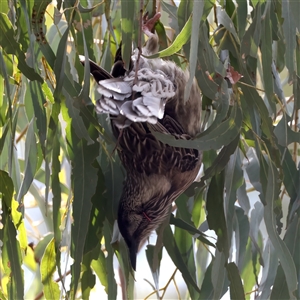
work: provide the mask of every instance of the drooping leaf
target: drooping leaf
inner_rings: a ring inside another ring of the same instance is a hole
[[[18,240],[17,239],[17,233],[16,229],[11,220],[9,215],[9,211],[6,205],[4,205],[3,210],[3,216],[2,221],[4,226],[2,254],[2,260],[4,272],[9,279],[7,287],[8,299],[23,299],[24,295],[24,274],[22,268],[22,257]]]
[[[263,255],[264,265],[262,276],[261,284],[259,288],[259,290],[261,293],[258,298],[262,300],[270,297],[271,292],[274,282],[277,271],[278,265],[278,256],[277,256],[274,248],[270,240],[268,240],[265,247]]]
[[[195,292],[200,292],[199,288],[190,273],[186,265],[183,260],[173,235],[170,226],[167,226],[164,231],[164,238],[163,236],[164,245],[169,255],[178,269],[180,270],[185,281],[191,288],[195,290]]]
[[[176,139],[172,136],[156,132],[153,132],[154,136],[163,142],[172,146],[178,147],[199,149],[204,150],[214,149],[216,150],[222,147],[227,145],[236,138],[239,133],[241,125],[242,119],[241,110],[238,106],[234,106],[231,111],[230,117],[222,123],[218,124],[215,128],[211,130],[205,131],[199,135],[193,140],[180,140]]]
[[[234,25],[232,21],[228,15],[225,10],[224,10],[219,6],[218,6],[216,11],[217,15],[218,22],[224,26],[233,36],[238,44],[240,44],[239,39],[239,38],[235,29]]]
[[[37,161],[38,153],[35,134],[34,131],[34,125],[33,120],[31,120],[30,124],[29,124],[26,137],[25,148],[25,160],[26,164],[25,166],[24,177],[17,197],[17,201],[20,203],[22,199],[22,198],[27,192],[34,178],[37,168]]]
[[[56,269],[55,248],[55,243],[53,238],[49,243],[45,250],[45,252],[42,258],[41,263],[41,275],[42,281],[44,288],[44,294],[46,299],[58,299],[60,296],[60,290],[59,286],[57,282],[54,282],[53,278],[52,278],[54,274]]]
[[[287,146],[294,142],[299,143],[300,143],[300,133],[298,132],[293,131],[288,124],[291,120],[291,118],[284,114],[280,121],[277,125],[274,131],[275,134],[278,140],[279,145],[283,146]]]
[[[192,24],[192,17],[191,15],[183,28],[174,41],[171,46],[168,47],[168,48],[161,51],[156,54],[150,55],[152,56],[147,56],[147,58],[153,58],[170,56],[176,53],[187,43],[189,39],[191,34]]]
[[[205,234],[194,227],[181,219],[174,217],[173,213],[172,215],[171,213],[170,224],[176,225],[175,226],[188,231],[195,235],[197,235],[197,238],[202,242],[213,247],[215,247],[216,246],[207,239],[205,238],[207,237]]]
[[[234,207],[237,197],[237,190],[241,185],[243,181],[243,172],[241,168],[241,163],[240,152],[237,148],[233,154],[232,154],[225,170],[227,176],[225,178],[225,185],[226,195],[224,201],[226,220],[228,239],[231,240],[233,233],[233,221],[235,213]]]
[[[189,98],[190,93],[191,89],[194,79],[197,63],[198,42],[199,32],[200,23],[203,11],[204,6],[204,2],[200,1],[195,1],[193,5],[193,12],[197,17],[198,18],[193,18],[192,23],[191,41],[189,63],[190,63],[189,78],[185,88],[184,97],[184,98],[186,102]]]
[[[278,172],[274,165],[269,161],[268,180],[266,195],[266,199],[267,203],[266,207],[264,211],[264,218],[268,234],[272,243],[276,249],[277,254],[284,272],[287,284],[290,299],[295,299],[293,294],[297,287],[297,278],[295,265],[290,252],[283,241],[280,238],[275,227],[274,204],[277,199],[279,194],[278,177]]]
[[[108,275],[106,269],[106,263],[104,253],[101,251],[99,251],[99,255],[97,259],[92,260],[91,265],[94,271],[99,279],[101,283],[104,287],[107,294],[108,294],[109,287],[108,284]]]
[[[264,87],[269,106],[271,112],[276,113],[276,104],[274,94],[274,90],[273,81],[269,79],[272,73],[272,67],[271,69],[273,59],[272,54],[272,43],[271,24],[270,15],[271,3],[267,1],[264,13],[264,17],[262,23],[262,30],[261,34],[262,40],[261,46],[262,60]]]
[[[76,291],[80,273],[80,263],[82,260],[84,246],[88,228],[90,215],[92,206],[91,199],[95,192],[97,181],[97,169],[93,165],[94,162],[99,153],[99,147],[98,143],[88,144],[85,139],[78,138],[71,124],[77,120],[71,120],[67,113],[65,106],[64,109],[64,117],[67,123],[66,134],[68,145],[68,151],[72,166],[72,178],[71,176],[73,195],[73,214],[74,222],[72,228],[72,250],[71,254],[74,259],[74,263],[72,266],[73,281],[74,287],[73,293],[77,292]],[[92,126],[85,128],[90,135],[89,139],[96,141],[98,136],[96,131]]]
[[[161,1],[161,5],[164,12],[165,11],[171,19],[170,23],[169,24],[171,28],[175,30],[175,31],[177,35],[179,31],[177,20],[177,13],[178,7],[177,9],[176,5],[172,5],[165,1]]]
[[[242,209],[236,206],[235,209],[235,217],[233,225],[234,225],[236,249],[236,263],[241,273],[242,267],[245,262],[245,255],[249,234],[249,221],[247,217]]]
[[[18,67],[21,72],[31,80],[36,80],[42,83],[44,81],[43,80],[40,75],[35,72],[34,69],[30,68],[27,64],[25,60],[25,55],[22,50],[20,44],[16,42],[14,38],[15,34],[13,27],[9,19],[8,20],[8,16],[1,12],[0,15],[0,27],[1,33],[0,40],[0,44],[7,54],[11,54],[15,55],[18,59]]]
[[[212,177],[208,190],[206,207],[207,211],[207,220],[210,229],[214,230],[217,236],[218,236],[217,247],[220,252],[224,252],[224,259],[228,258],[230,245],[229,243],[225,215],[223,204],[224,186],[224,170],[221,173]]]
[[[294,70],[295,61],[295,57],[296,39],[295,40],[296,32],[296,28],[294,18],[293,7],[291,4],[292,1],[283,1],[282,4],[282,17],[284,20],[282,27],[283,29],[286,47],[286,51],[285,55],[286,65],[289,71],[290,76],[290,78]]]
[[[227,270],[228,278],[230,282],[230,298],[233,299],[239,300],[241,299],[245,299],[245,293],[243,288],[242,281],[240,276],[239,271],[235,263],[229,263],[226,268]]]
[[[147,260],[151,270],[153,279],[155,284],[155,287],[158,292],[159,288],[159,282],[160,268],[160,264],[162,256],[162,252],[161,250],[158,254],[158,256],[156,259],[155,257],[156,253],[155,252],[155,246],[151,245],[148,245],[147,247],[146,254]],[[155,259],[157,260],[157,263],[154,262]],[[162,250],[162,248],[160,249]]]
[[[221,298],[227,290],[228,288],[227,289],[228,284],[227,283],[228,279],[224,277],[226,276],[226,274],[224,266],[225,266],[226,258],[224,252],[219,252],[221,251],[216,250],[215,258],[214,259],[212,269],[211,277],[213,288],[213,295],[212,299],[221,299]]]
[[[136,13],[134,12],[139,11],[140,7],[136,10],[135,7],[136,4],[134,0],[129,2],[125,2],[121,3],[122,28],[122,57],[124,61],[124,63],[125,69],[129,70],[130,59],[132,52],[132,37],[134,26],[134,19],[136,15]],[[141,18],[141,16],[139,13],[139,18]]]

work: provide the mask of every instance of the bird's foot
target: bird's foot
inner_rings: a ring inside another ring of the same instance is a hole
[[[148,11],[143,17],[143,22],[142,29],[145,34],[149,37],[150,37],[154,34],[152,32],[154,28],[156,23],[160,18],[161,17],[161,13],[159,12],[156,13],[152,18],[148,19]]]

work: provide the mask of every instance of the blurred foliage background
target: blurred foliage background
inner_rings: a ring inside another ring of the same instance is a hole
[[[0,7],[0,182],[1,216],[0,224],[1,276],[0,299],[87,299],[100,290],[108,299],[125,298],[167,298],[166,290],[173,289],[173,297],[191,299],[300,299],[300,221],[299,217],[300,195],[299,149],[300,67],[300,2],[291,0],[223,1],[118,1],[70,0],[53,2],[42,0],[12,1],[1,0]],[[170,218],[152,236],[146,248],[147,266],[139,260],[136,276],[130,269],[126,247],[114,225],[125,172],[114,150],[115,144],[107,117],[93,112],[98,95],[87,66],[83,68],[78,59],[79,54],[91,59],[109,71],[121,41],[124,61],[128,65],[132,47],[138,46],[140,11],[153,13],[156,8],[163,14],[155,28],[160,40],[160,56],[172,60],[195,76],[202,91],[202,133],[192,141],[178,142],[168,136],[160,137],[164,142],[186,147],[195,147],[204,151],[203,166],[200,178],[177,200]],[[147,267],[153,275],[145,280],[149,291],[136,294],[135,290]],[[168,256],[171,275],[161,283],[164,263]],[[181,279],[185,286],[177,287]]]

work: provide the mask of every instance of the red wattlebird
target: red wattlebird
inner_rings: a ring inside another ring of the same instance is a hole
[[[169,216],[172,203],[194,180],[200,169],[202,154],[199,150],[182,148],[169,146],[156,139],[152,132],[158,132],[172,135],[178,139],[190,139],[200,132],[201,94],[197,84],[194,80],[189,98],[185,104],[184,97],[184,90],[190,75],[170,61],[165,61],[161,59],[148,59],[141,56],[137,64],[138,49],[135,50],[131,58],[130,70],[125,71],[119,48],[116,57],[115,64],[110,74],[94,63],[90,61],[90,68],[92,74],[99,85],[98,90],[102,95],[96,104],[97,113],[109,113],[113,132],[118,141],[117,147],[120,158],[127,172],[118,210],[118,223],[119,229],[129,248],[130,259],[133,269],[136,269],[136,256],[138,251],[150,234],[154,230]],[[148,56],[158,52],[158,38],[151,30],[160,16],[159,12],[151,19],[146,21],[143,26],[143,30],[149,38],[141,53]],[[83,64],[85,57],[80,57]]]

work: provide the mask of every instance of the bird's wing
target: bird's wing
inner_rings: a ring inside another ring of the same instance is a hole
[[[201,159],[199,150],[193,149],[188,149],[170,146],[156,139],[151,131],[155,131],[167,134],[170,134],[176,130],[177,134],[171,134],[178,139],[190,139],[190,136],[183,133],[183,129],[175,120],[168,116],[165,116],[162,121],[155,123],[157,124],[141,123],[134,123],[130,126],[119,131],[118,128],[114,128],[115,135],[118,137],[119,152],[124,165],[127,170],[140,173],[148,174],[164,174],[173,170],[177,170],[177,172],[182,173],[194,170],[199,165],[198,163]],[[164,124],[165,122],[168,128],[167,130]]]
[[[127,122],[123,124],[118,121],[114,124],[120,128],[125,128],[132,122],[146,122],[154,124],[164,116],[164,110],[166,101],[175,95],[176,88],[172,82],[167,77],[164,73],[158,70],[152,70],[148,68],[138,69],[137,73],[132,71],[124,77],[114,78],[100,81],[99,83],[98,92],[103,96],[97,101],[96,108],[98,113],[108,113],[116,117],[123,116]]]

